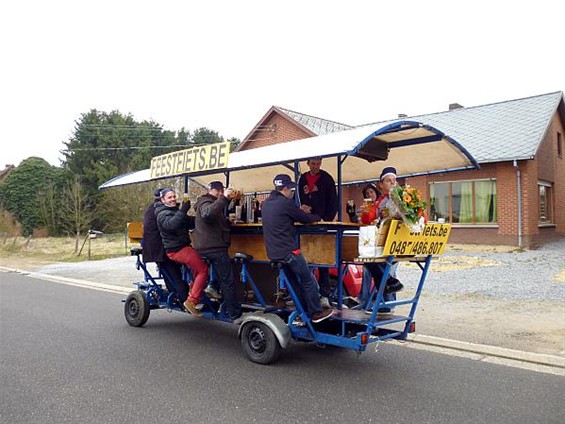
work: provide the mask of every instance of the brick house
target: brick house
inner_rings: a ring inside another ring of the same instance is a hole
[[[547,94],[468,108],[453,103],[448,111],[411,117],[402,117],[403,120],[413,120],[432,125],[457,141],[473,155],[480,165],[480,169],[406,178],[400,182],[420,188],[430,201],[430,216],[436,218],[442,217],[453,224],[450,241],[457,243],[499,244],[520,246],[530,248],[565,236],[565,162],[563,156],[565,125],[565,105],[562,91]],[[354,128],[354,126],[322,119],[283,108],[272,106],[238,146],[239,151],[311,137]],[[358,205],[361,200],[361,184],[343,189],[344,199],[355,199]],[[366,166],[375,166],[375,178],[381,170],[377,163]]]

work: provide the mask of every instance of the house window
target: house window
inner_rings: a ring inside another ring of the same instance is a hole
[[[557,132],[557,153],[559,158],[561,158],[563,157],[562,138],[562,134],[559,132]]]
[[[553,202],[552,195],[553,193],[551,184],[547,183],[540,182],[538,183],[539,203],[539,223],[553,223]]]
[[[470,224],[497,223],[497,209],[496,180],[475,180],[473,181],[461,181],[434,183],[430,184],[430,197],[431,215],[432,219],[444,218],[446,222]]]

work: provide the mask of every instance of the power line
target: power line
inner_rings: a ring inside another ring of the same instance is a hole
[[[87,151],[105,151],[128,150],[154,149],[166,149],[180,147],[184,147],[186,148],[202,146],[210,144],[211,143],[191,143],[191,144],[160,146],[136,146],[114,147],[80,147],[69,149],[62,149],[61,152]],[[233,141],[229,144],[238,144],[238,142],[233,142]]]

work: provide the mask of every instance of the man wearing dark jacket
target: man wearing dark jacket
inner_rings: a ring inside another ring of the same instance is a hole
[[[233,272],[228,252],[231,241],[229,223],[225,215],[225,211],[229,202],[234,194],[231,188],[225,189],[221,181],[213,181],[208,186],[208,193],[198,198],[195,207],[196,212],[195,223],[195,248],[201,256],[207,258],[214,270],[214,274],[219,280],[227,313],[232,320],[236,320],[242,316],[241,303],[237,300]]]
[[[147,208],[144,215],[143,224],[142,254],[144,263],[155,262],[164,278],[165,283],[168,289],[176,292],[178,300],[183,304],[188,296],[188,284],[182,278],[181,266],[167,257],[158,227],[155,212],[155,204],[160,201],[160,194],[162,189],[155,190],[155,200]]]
[[[303,173],[299,179],[298,186],[299,194],[301,205],[306,205],[311,208],[307,212],[320,216],[323,221],[332,222],[337,212],[338,206],[336,188],[335,182],[331,175],[325,171],[321,169],[322,159],[318,157],[314,158],[310,158],[307,162],[310,171]],[[322,267],[318,267],[319,278],[319,282],[322,306],[326,308],[330,308],[329,298],[330,294],[329,269]]]
[[[208,268],[196,251],[191,246],[191,241],[189,235],[189,229],[194,227],[194,217],[190,217],[186,214],[190,208],[190,201],[183,202],[180,210],[176,203],[176,193],[170,188],[161,190],[160,201],[155,204],[155,211],[158,226],[167,256],[172,260],[179,263],[184,264],[190,268],[193,278],[192,289],[187,299],[183,305],[190,313],[196,316],[200,316],[203,314],[195,307],[200,301],[202,293],[208,279]]]
[[[318,285],[309,269],[305,258],[297,247],[296,238],[295,222],[305,223],[312,223],[320,220],[320,216],[307,213],[297,207],[293,200],[293,188],[297,187],[288,175],[280,174],[275,177],[274,182],[275,189],[265,201],[262,210],[263,236],[269,260],[283,261],[289,278],[303,305],[307,314],[311,317],[312,322],[319,322],[330,317],[333,313],[333,309],[322,309]]]

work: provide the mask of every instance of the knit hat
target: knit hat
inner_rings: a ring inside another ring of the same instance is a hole
[[[382,171],[379,180],[382,181],[387,176],[393,175],[392,176],[396,177],[396,168],[392,167],[385,167]]]
[[[161,198],[162,198],[169,192],[173,192],[175,191],[171,188],[164,188],[160,191],[159,196]]]

